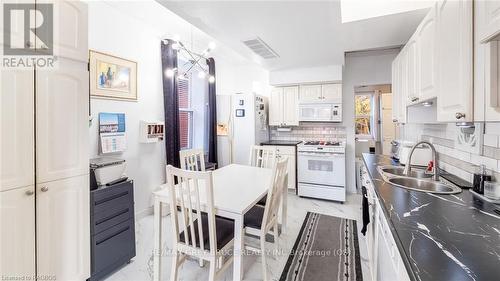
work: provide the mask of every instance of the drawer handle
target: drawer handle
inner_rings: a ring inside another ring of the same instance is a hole
[[[130,229],[130,226],[126,226],[128,227],[125,227],[119,230],[115,233],[109,236],[108,237],[97,242],[96,245],[99,245],[107,241],[108,240],[113,239],[111,238],[115,237],[120,234]]]
[[[104,218],[103,218],[95,223],[97,224],[95,225],[98,225],[109,220],[119,216],[121,215],[129,212],[129,208],[126,208],[126,209],[113,214]]]
[[[94,205],[98,205],[115,199],[121,197],[128,195],[130,193],[127,191],[125,191],[103,199],[95,201],[94,204]]]

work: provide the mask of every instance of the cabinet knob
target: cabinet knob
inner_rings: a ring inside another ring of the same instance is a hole
[[[466,117],[467,116],[463,113],[457,112],[455,115],[456,119],[462,119]]]
[[[49,189],[49,188],[45,186],[41,188],[42,193],[43,192],[47,192]]]
[[[31,190],[28,190],[24,193],[28,196],[30,196],[34,194],[34,191],[30,189]]]

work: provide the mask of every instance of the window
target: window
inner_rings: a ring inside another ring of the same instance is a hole
[[[372,133],[373,116],[372,103],[372,95],[355,95],[355,132],[358,137],[363,138],[373,138]]]
[[[179,130],[180,134],[179,137],[180,145],[180,149],[191,149],[193,145],[192,138],[193,140],[193,110],[190,108],[191,104],[191,98],[188,79],[178,78],[178,92],[179,114]]]

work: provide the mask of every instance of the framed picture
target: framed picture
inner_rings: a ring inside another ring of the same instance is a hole
[[[137,62],[90,50],[90,93],[92,98],[98,98],[122,100],[137,101]]]

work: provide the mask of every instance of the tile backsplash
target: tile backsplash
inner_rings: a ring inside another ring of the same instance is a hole
[[[477,171],[478,165],[485,165],[496,181],[500,181],[500,123],[485,123],[483,133],[482,131],[483,143],[479,150],[479,153],[472,153],[458,148],[455,142],[458,130],[456,124],[408,124],[399,126],[399,135],[401,139],[413,141],[426,140],[434,144],[439,154],[440,168],[448,172],[456,175],[472,183],[473,173]]]
[[[346,134],[345,127],[338,124],[326,123],[300,123],[300,126],[296,127],[292,127],[291,131],[278,131],[278,127],[271,127],[270,136],[271,140],[288,140],[292,141],[315,140],[335,141],[339,141],[346,142]]]

